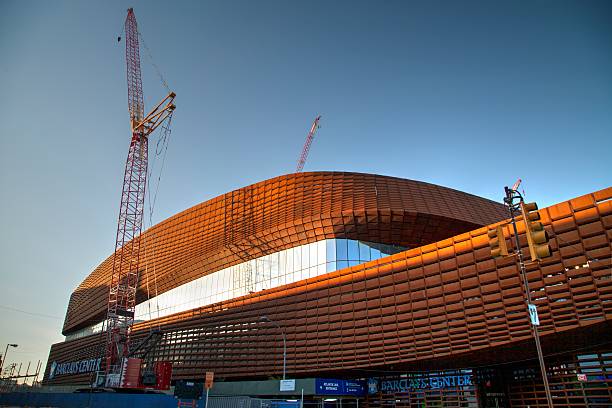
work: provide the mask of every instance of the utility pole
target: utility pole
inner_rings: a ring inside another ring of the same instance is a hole
[[[543,256],[550,256],[550,249],[547,244],[538,246],[539,240],[533,242],[532,233],[535,225],[531,225],[531,220],[536,220],[540,218],[530,217],[527,211],[528,206],[537,210],[535,203],[525,204],[522,195],[513,187],[512,189],[506,186],[504,202],[508,206],[515,237],[515,251],[524,285],[528,310],[530,317],[532,331],[536,347],[544,386],[548,405],[549,408],[553,408],[553,403],[550,388],[548,381],[546,368],[540,342],[538,327],[539,321],[536,308],[532,301],[526,270],[525,263],[522,252],[516,223],[515,214],[520,211],[522,212],[531,255],[533,260],[539,259],[538,252],[538,247],[541,247],[544,251],[540,252]],[[548,240],[545,231],[543,234],[544,242]],[[540,229],[542,228],[541,224],[537,223]],[[546,248],[548,250],[546,255]],[[502,235],[501,239],[504,239]]]

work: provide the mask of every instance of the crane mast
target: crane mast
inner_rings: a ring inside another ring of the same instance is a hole
[[[175,108],[174,102],[175,94],[171,92],[145,117],[141,73],[137,22],[132,8],[129,8],[125,23],[125,32],[127,71],[128,105],[132,134],[125,168],[113,259],[107,311],[105,367],[107,377],[106,386],[122,387],[120,369],[121,361],[129,355],[130,333],[134,320],[139,272],[141,245],[140,235],[142,231],[148,166],[148,137],[158,126],[171,116]]]
[[[316,132],[319,127],[319,122],[321,117],[320,115],[316,117],[308,134],[304,145],[299,159],[297,164],[296,173],[302,171],[308,156],[309,152],[314,136]]]

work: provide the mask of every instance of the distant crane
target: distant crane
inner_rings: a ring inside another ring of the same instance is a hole
[[[129,8],[125,22],[125,30],[127,73],[128,104],[132,134],[125,169],[113,260],[108,302],[106,328],[106,350],[105,357],[106,385],[110,387],[122,387],[121,364],[130,354],[130,332],[134,321],[136,294],[139,276],[141,235],[143,221],[148,163],[148,136],[161,124],[172,116],[175,108],[174,101],[175,93],[171,92],[148,114],[144,116],[144,107],[137,22],[132,8]]]
[[[297,164],[296,173],[302,171],[308,156],[309,152],[314,136],[316,132],[319,127],[319,122],[322,116],[320,115],[316,117],[308,134],[303,148],[299,159]]]

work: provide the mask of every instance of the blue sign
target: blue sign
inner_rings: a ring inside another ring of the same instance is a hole
[[[333,379],[321,379],[317,378],[315,381],[315,389],[317,395],[344,395],[361,396],[365,395],[366,385],[364,381]]]
[[[366,387],[365,382],[361,381],[345,380],[345,391],[347,395],[351,395],[360,396],[365,395]]]

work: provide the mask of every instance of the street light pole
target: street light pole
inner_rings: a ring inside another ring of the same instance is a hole
[[[2,375],[2,371],[4,363],[5,362],[9,346],[12,347],[18,347],[18,345],[16,344],[7,344],[5,350],[5,352],[0,363],[0,378]]]
[[[513,187],[512,189],[505,187],[506,196],[504,201],[508,207],[514,232],[515,238],[516,254],[521,275],[522,275],[526,297],[526,301],[528,305],[532,305],[532,300],[526,270],[525,263],[523,258],[515,216],[515,213],[519,207],[514,202],[517,198],[521,203],[524,199],[519,192]],[[550,408],[554,405],[547,376],[546,368],[540,341],[539,331],[537,325],[532,322],[531,326],[537,352],[544,387],[547,400],[547,404]],[[527,219],[523,221],[527,224]]]
[[[283,380],[287,379],[286,378],[286,335],[284,329],[281,327],[274,321],[268,318],[268,316],[260,316],[260,321],[272,323],[275,326],[281,331],[283,339]]]

